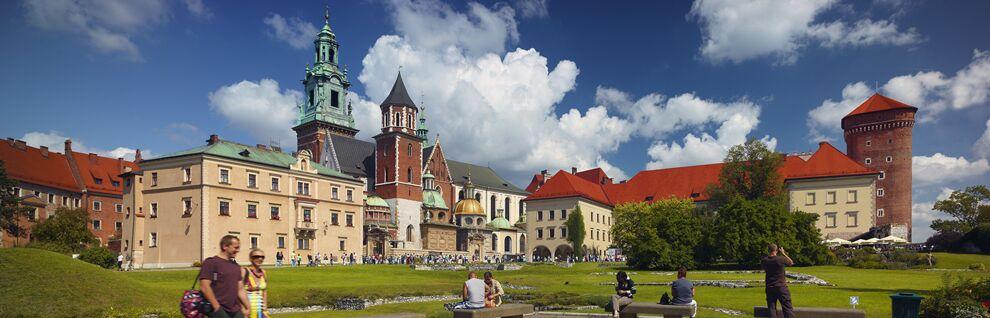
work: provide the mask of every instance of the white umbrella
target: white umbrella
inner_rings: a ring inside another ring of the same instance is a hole
[[[850,241],[839,238],[832,238],[824,241],[825,244],[836,245],[848,245],[852,243]]]
[[[895,243],[907,243],[907,240],[894,236],[891,235],[883,238],[879,239],[880,242]]]
[[[854,241],[849,244],[853,245],[863,245],[868,244],[867,240],[860,239],[855,241]]]

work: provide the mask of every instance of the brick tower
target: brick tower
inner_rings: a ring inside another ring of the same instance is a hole
[[[420,211],[422,200],[423,138],[417,135],[418,108],[409,96],[399,73],[389,94],[380,106],[382,115],[382,132],[374,137],[376,143],[374,192],[389,203],[395,209],[394,214],[398,228],[398,238],[404,242],[404,248],[420,249],[419,239]]]
[[[863,165],[880,173],[876,182],[876,197],[875,224],[882,235],[892,235],[910,240],[912,220],[912,134],[917,108],[878,94],[874,94],[842,119],[842,126],[847,147],[847,155]]]

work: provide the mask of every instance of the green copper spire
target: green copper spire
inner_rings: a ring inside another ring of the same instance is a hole
[[[428,144],[428,128],[426,122],[426,107],[424,102],[421,96],[421,105],[424,106],[419,107],[418,116],[418,126],[416,132],[417,136],[423,139],[423,145]]]
[[[338,63],[339,44],[329,25],[329,7],[326,6],[324,16],[325,24],[314,40],[315,54],[312,68],[307,67],[305,78],[302,82],[305,88],[306,97],[302,104],[298,106],[299,110],[298,124],[301,125],[313,121],[318,121],[349,130],[354,130],[355,125],[350,104],[346,102],[347,91],[350,85],[348,80],[346,67],[341,67]]]

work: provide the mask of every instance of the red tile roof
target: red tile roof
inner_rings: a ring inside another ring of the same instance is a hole
[[[81,192],[81,188],[77,184],[73,177],[66,156],[49,150],[46,157],[41,149],[28,146],[21,141],[16,141],[12,139],[8,139],[0,143],[0,159],[4,162],[5,170],[11,178],[25,182],[75,192]]]
[[[593,169],[577,172],[575,175],[591,182],[596,183],[603,183],[610,182],[610,179],[604,171],[600,168],[593,168]]]
[[[79,170],[80,176],[84,182],[86,187],[90,191],[111,194],[122,194],[122,179],[120,176],[124,171],[124,167],[131,167],[132,170],[137,170],[138,166],[132,162],[124,160],[105,157],[90,153],[81,153],[73,151],[73,158]]]
[[[525,189],[526,192],[533,193],[545,182],[544,177],[542,173],[539,173],[534,175],[531,181],[527,187]]]
[[[717,183],[723,163],[641,171],[626,182],[600,184],[563,171],[559,172],[552,177],[539,189],[524,200],[571,197],[582,197],[603,204],[612,206],[623,203],[657,200],[673,197],[682,198],[689,198],[695,201],[703,201],[709,199],[706,192],[707,186]],[[780,171],[785,180],[796,180],[810,178],[863,175],[876,173],[857,163],[828,143],[822,142],[815,153],[809,156],[788,155]],[[577,175],[593,175],[598,173],[591,170],[577,173]]]
[[[897,109],[912,109],[917,110],[917,108],[879,94],[880,93],[876,93],[869,98],[848,114],[845,117],[862,114]]]

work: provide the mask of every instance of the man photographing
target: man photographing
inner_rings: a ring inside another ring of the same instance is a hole
[[[795,318],[791,301],[791,296],[787,284],[785,267],[793,265],[793,261],[787,254],[783,247],[779,247],[775,244],[769,244],[768,249],[768,256],[762,259],[761,263],[765,274],[766,296],[770,318],[777,318],[776,303],[780,303],[784,318]]]

